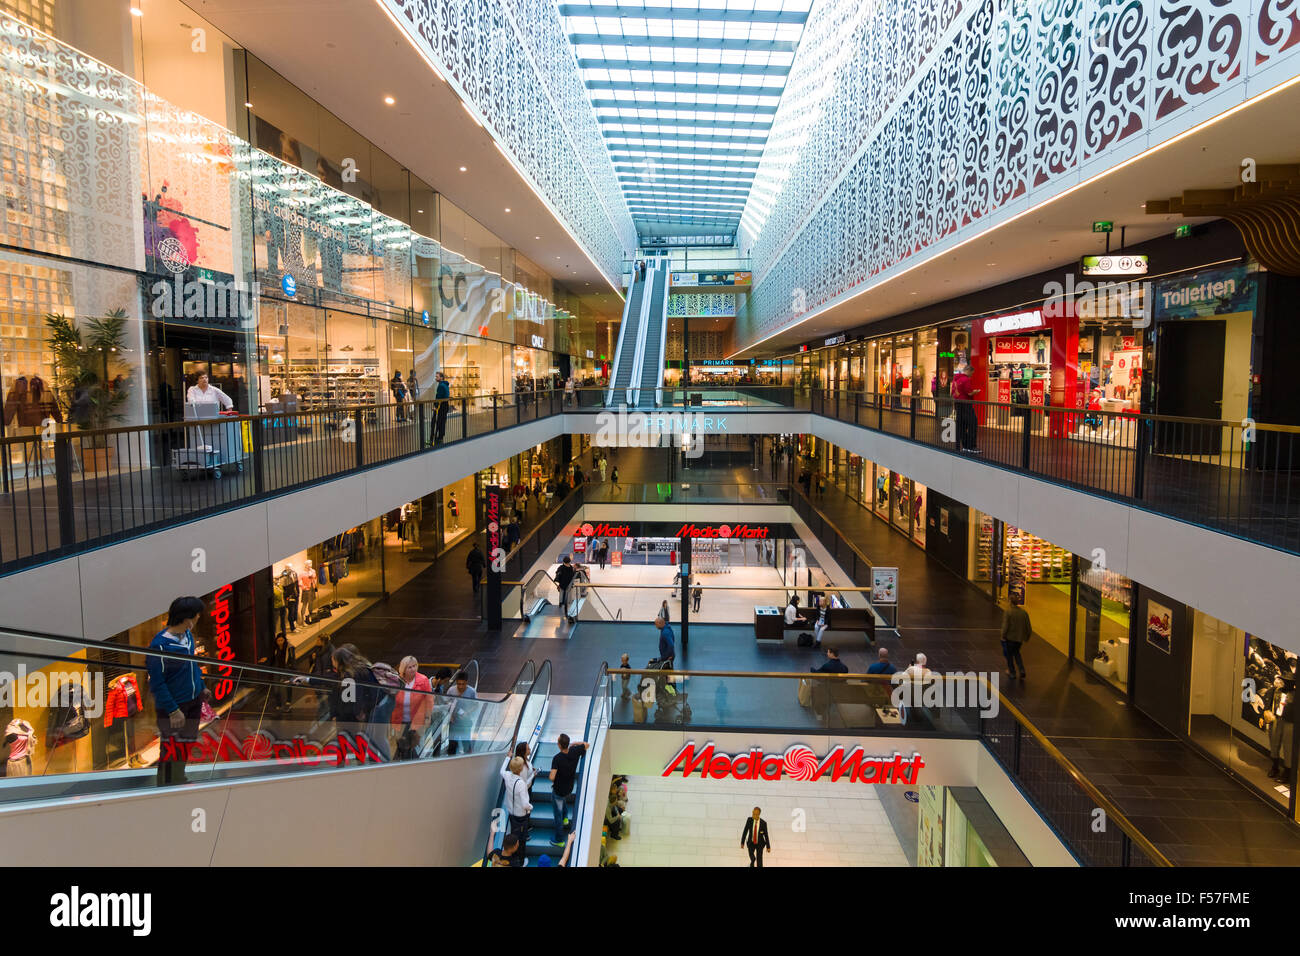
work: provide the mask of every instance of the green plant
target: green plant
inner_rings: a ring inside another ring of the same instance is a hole
[[[123,418],[123,407],[127,399],[126,388],[113,386],[111,364],[118,361],[125,349],[127,314],[125,309],[115,309],[103,316],[85,320],[84,329],[73,319],[58,313],[47,314],[45,322],[49,333],[49,343],[55,355],[55,391],[67,410],[66,418],[84,430],[104,429]]]

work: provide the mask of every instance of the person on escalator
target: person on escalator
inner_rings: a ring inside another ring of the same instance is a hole
[[[554,819],[554,836],[551,845],[559,847],[565,846],[572,821],[573,809],[576,805],[576,795],[574,789],[578,764],[587,751],[589,745],[585,742],[571,743],[567,734],[560,734],[557,740],[559,751],[552,759],[552,765],[549,775],[552,785],[552,795]]]
[[[529,798],[529,789],[533,780],[525,760],[522,756],[513,756],[501,773],[505,788],[505,805],[508,817],[508,834],[518,834],[520,840],[526,845],[531,829],[530,819],[533,806]]]
[[[571,623],[576,620],[570,613],[569,590],[575,575],[575,571],[570,557],[566,555],[556,572],[555,581],[560,593],[560,605],[565,618]]]

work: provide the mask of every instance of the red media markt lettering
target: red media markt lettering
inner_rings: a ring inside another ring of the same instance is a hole
[[[770,529],[766,526],[755,527],[746,524],[728,525],[711,525],[701,526],[689,523],[681,526],[675,537],[682,538],[723,538],[768,539]]]
[[[843,746],[837,746],[820,760],[808,746],[795,744],[781,754],[771,755],[756,747],[743,754],[734,756],[717,752],[712,742],[699,748],[693,741],[683,746],[661,774],[666,777],[679,772],[684,778],[696,773],[703,779],[777,780],[788,779],[801,782],[816,781],[828,776],[832,783],[846,777],[850,782],[915,785],[925,764],[920,754],[915,752],[909,758],[896,751],[890,756],[867,755],[860,745],[847,752]]]

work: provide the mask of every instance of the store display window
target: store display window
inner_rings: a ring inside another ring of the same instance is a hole
[[[1233,772],[1280,805],[1293,808],[1296,759],[1293,706],[1296,698],[1297,654],[1197,610],[1193,625],[1193,652],[1188,730],[1190,739]]]
[[[1133,599],[1133,584],[1127,577],[1080,558],[1076,594],[1074,646],[1076,659],[1119,689],[1127,689],[1130,630]]]

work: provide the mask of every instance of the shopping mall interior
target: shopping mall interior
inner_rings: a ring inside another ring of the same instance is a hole
[[[1300,556],[1300,19],[1291,5],[1254,0],[1106,0],[1060,3],[815,0],[285,0],[1,0],[0,219],[0,844],[12,866],[378,866],[1139,868],[1300,866],[1294,593]],[[198,809],[208,822],[182,840],[160,823]]]

